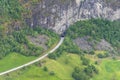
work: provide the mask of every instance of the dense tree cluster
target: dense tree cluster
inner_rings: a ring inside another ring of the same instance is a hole
[[[119,21],[114,21],[112,22],[107,20],[99,19],[92,19],[84,21],[79,21],[72,25],[70,27],[67,31],[66,33],[68,34],[65,36],[65,41],[64,39],[63,45],[61,45],[59,49],[54,53],[49,55],[49,58],[55,59],[61,55],[64,51],[70,53],[82,54],[83,53],[88,53],[92,55],[94,55],[94,53],[95,55],[94,50],[88,51],[90,52],[80,50],[78,46],[74,44],[73,39],[77,38],[78,37],[90,36],[91,41],[93,39],[97,40],[104,39],[111,43],[114,46],[118,48],[120,47],[120,25]],[[85,59],[83,63],[84,64],[89,63],[88,60]],[[103,58],[103,56],[106,57],[108,56],[108,53],[104,55],[102,55]],[[100,57],[101,57],[101,55],[101,54],[97,56]]]
[[[18,0],[0,0],[0,16],[8,19],[20,19],[21,18],[21,14],[23,10],[23,9]]]
[[[89,65],[90,62],[91,61],[83,56],[81,56],[82,64],[85,65]]]
[[[79,21],[72,25],[67,31],[67,36],[71,37],[69,38],[74,38],[86,36],[92,36],[90,37],[97,40],[104,39],[111,43],[113,46],[120,47],[120,25],[119,21],[114,21],[112,22],[107,20],[97,19],[92,19],[84,21]]]
[[[81,68],[77,67],[75,67],[74,70],[73,74],[72,72],[72,77],[76,80],[89,80],[89,76],[83,71],[79,69]]]
[[[94,74],[98,74],[98,70],[96,69],[94,65],[88,65],[86,68],[82,69],[78,68],[80,67],[75,67],[73,73],[72,72],[72,77],[76,80],[89,80],[92,76],[93,78]]]
[[[105,58],[109,56],[109,54],[107,52],[103,54],[99,53],[98,56],[97,54],[98,58]]]
[[[86,56],[81,56],[82,64],[84,64],[78,67],[75,67],[73,73],[72,72],[72,77],[76,80],[88,80],[94,76],[96,74],[98,74],[98,70],[94,65],[90,64],[90,60],[86,58],[84,57]],[[81,66],[86,66],[82,68],[81,67]]]
[[[39,55],[43,52],[43,48],[39,46],[36,46],[29,41],[26,37],[29,35],[31,36],[35,36],[37,31],[38,34],[45,34],[50,38],[50,42],[48,39],[48,42],[46,44],[48,47],[52,45],[54,45],[52,44],[58,40],[58,35],[54,33],[52,33],[50,34],[51,31],[44,29],[40,28],[38,29],[24,28],[24,29],[17,31],[12,32],[12,33],[5,36],[1,36],[0,41],[0,52],[1,50],[0,54],[0,58],[2,58],[8,54],[12,52],[16,52],[22,54],[26,56],[35,56]]]
[[[98,71],[94,65],[88,65],[84,70],[84,71],[88,76],[93,77],[94,74],[98,74]]]

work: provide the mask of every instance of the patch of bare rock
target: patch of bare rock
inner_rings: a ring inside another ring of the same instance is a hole
[[[43,35],[39,35],[37,36],[33,37],[35,36],[27,36],[28,40],[33,44],[37,46],[39,46],[46,50],[48,48],[46,44],[49,38],[47,36]]]
[[[81,37],[77,38],[74,40],[73,41],[76,45],[80,47],[80,49],[89,51],[92,50],[102,50],[109,51],[110,52],[114,50],[111,44],[104,39],[99,40],[99,41],[91,39],[90,37],[82,37],[80,38]]]

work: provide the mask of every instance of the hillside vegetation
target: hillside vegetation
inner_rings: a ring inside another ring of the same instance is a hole
[[[114,21],[112,22],[107,20],[97,19],[90,19],[92,20],[80,21],[79,21],[72,25],[67,31],[67,36],[68,36],[73,39],[75,39],[79,37],[84,37],[89,36],[89,40],[87,41],[91,42],[93,40],[97,40],[98,42],[102,39],[103,39],[109,42],[116,50],[117,52],[120,48],[120,25],[119,21]]]
[[[21,5],[18,0],[1,0],[0,3],[0,17],[3,18],[1,21],[4,20],[8,21],[7,20],[17,19],[21,19],[21,14],[22,16],[23,9]]]
[[[116,40],[119,44],[119,24],[117,21],[113,22],[100,19],[90,19],[92,20],[83,21],[79,21],[77,22],[68,29],[67,32],[65,39],[65,40],[58,50],[48,56],[50,59],[47,58],[35,64],[17,71],[0,77],[0,79],[4,80],[9,79],[18,80],[16,79],[29,80],[33,80],[31,79],[40,80],[38,79],[47,80],[48,78],[51,80],[62,80],[66,79],[73,80],[91,80],[89,79],[96,80],[101,80],[112,79],[119,80],[119,74],[116,75],[114,74],[119,73],[119,68],[116,67],[119,67],[119,61],[115,60],[116,59],[114,56],[112,60],[111,57],[105,56],[107,57],[100,57],[107,51],[93,51],[87,52],[82,50],[72,41],[78,37],[89,36],[92,38],[90,39],[94,39],[98,41],[103,38],[114,46],[114,47],[119,48],[119,45],[116,45]],[[98,57],[98,54],[102,54],[100,55]],[[113,77],[114,75],[116,76],[115,78]],[[116,36],[118,37],[113,37]],[[104,72],[104,76],[103,74]],[[111,67],[112,66],[114,67]],[[46,77],[47,76],[49,77]]]
[[[33,37],[40,35],[45,35],[49,37],[49,40],[44,44],[49,47],[53,45],[55,41],[56,43],[58,39],[58,38],[57,34],[56,34],[52,32],[51,34],[51,31],[46,29],[38,28],[33,29],[29,28],[24,28],[24,29],[12,32],[13,33],[6,35],[8,36],[2,36],[4,37],[0,38],[0,52],[1,50],[0,55],[0,59],[1,59],[7,55],[8,54],[12,52],[14,52],[22,54],[26,56],[37,56],[41,54],[44,50],[41,46],[37,46],[32,43],[28,40],[27,36],[35,36]]]
[[[79,21],[70,26],[68,30],[66,30],[65,39],[62,45],[60,46],[61,47],[47,57],[49,57],[44,59],[45,60],[40,61],[30,66],[22,68],[21,70],[18,70],[18,71],[12,72],[2,76],[0,76],[0,80],[120,80],[119,77],[120,76],[120,65],[119,65],[119,60],[116,60],[118,58],[119,59],[119,56],[116,56],[116,55],[113,56],[109,56],[110,52],[106,50],[95,50],[94,48],[93,50],[90,51],[85,51],[80,48],[79,45],[74,42],[75,39],[89,37],[87,41],[89,42],[95,41],[95,43],[97,42],[100,42],[101,38],[112,46],[114,50],[110,53],[113,54],[117,53],[117,55],[120,54],[120,22],[118,21],[103,20],[103,19],[90,19],[91,20]],[[41,36],[41,35],[47,37],[47,40],[45,40],[46,41],[45,44],[44,44],[47,48],[48,49],[51,48],[52,45],[57,43],[59,37],[57,34],[53,32],[53,31],[45,28],[40,28],[44,26],[35,26],[35,25],[38,25],[40,22],[46,22],[45,24],[48,24],[45,26],[50,27],[51,24],[54,27],[56,19],[59,19],[57,17],[60,17],[61,18],[63,12],[62,9],[67,10],[68,4],[73,4],[69,0],[60,0],[61,3],[60,5],[58,8],[60,7],[60,10],[59,9],[57,9],[56,5],[52,5],[54,3],[55,0],[52,0],[53,2],[47,0],[45,2],[48,2],[46,5],[47,7],[46,8],[43,8],[45,6],[43,1],[41,8],[39,8],[37,4],[39,2],[43,0],[0,0],[0,71],[5,71],[12,68],[21,65],[34,59],[42,54],[46,50],[43,48],[43,46],[35,45],[33,42],[39,42],[39,36]],[[115,5],[113,7],[119,7],[119,3],[117,3],[119,0],[103,0],[106,1],[107,5],[109,5],[112,6],[112,5]],[[51,12],[52,11],[54,12],[54,8],[52,9],[52,6],[56,7],[56,12],[54,13]],[[26,18],[28,18],[29,26],[26,24],[27,21]],[[58,0],[56,0],[56,3],[59,4],[59,1]],[[50,8],[51,10],[49,10],[49,6],[52,5],[51,8]],[[60,13],[61,15],[60,16],[57,15]],[[42,17],[40,19],[38,19],[38,17]],[[34,39],[37,39],[38,38],[38,40],[35,41]],[[51,4],[49,5],[49,2],[51,2]],[[51,13],[53,17],[51,18]],[[33,6],[33,5],[37,5],[37,6]],[[76,13],[74,14],[74,12],[73,13],[74,16]],[[47,13],[48,11],[50,14]],[[35,24],[32,24],[32,22]],[[54,21],[53,23],[52,20]],[[62,4],[64,4],[63,6]],[[75,8],[76,6],[74,6]],[[34,12],[34,10],[36,11]],[[42,20],[40,20],[42,18]],[[41,41],[40,43],[42,43]],[[73,1],[73,0],[70,0]],[[44,9],[45,9],[45,12]],[[31,39],[31,40],[28,40]],[[92,46],[95,47],[95,46]],[[40,38],[41,39],[41,37]]]
[[[53,47],[58,41],[59,40],[59,36],[51,30],[50,30],[37,26],[33,28],[31,28],[27,25],[26,25],[24,20],[25,16],[29,11],[25,9],[23,2],[22,4],[22,0],[0,0],[0,63],[1,67],[0,68],[0,72],[3,71],[5,71],[12,68],[19,66],[32,60],[36,58],[42,54],[49,49]]]

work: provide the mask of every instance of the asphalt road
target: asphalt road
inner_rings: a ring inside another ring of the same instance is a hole
[[[60,41],[59,42],[54,48],[44,55],[36,59],[25,64],[11,69],[0,73],[0,75],[3,75],[14,71],[22,68],[30,65],[43,59],[49,55],[49,54],[54,52],[55,50],[59,48],[59,47],[63,42],[64,41],[64,37],[61,37]]]

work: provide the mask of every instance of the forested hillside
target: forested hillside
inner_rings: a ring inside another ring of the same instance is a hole
[[[64,41],[62,45],[56,51],[51,54],[49,54],[48,58],[43,59],[45,60],[40,61],[37,63],[25,68],[12,73],[8,75],[1,76],[0,79],[6,80],[4,79],[12,79],[16,80],[16,76],[20,79],[26,80],[26,79],[30,80],[34,79],[37,80],[41,79],[46,80],[49,78],[51,80],[66,80],[64,79],[73,80],[100,80],[98,79],[104,80],[108,80],[112,79],[119,80],[119,75],[120,77],[119,70],[120,72],[119,65],[119,48],[120,50],[119,41],[119,25],[120,25],[119,21],[112,21],[101,19],[92,19],[84,21],[79,21],[72,25],[70,27],[66,32],[65,40]],[[83,46],[87,44],[85,43],[87,43],[93,47],[92,49],[85,50],[81,48]],[[110,44],[109,46],[113,47],[113,51],[109,51],[110,48],[104,50],[104,48],[101,48],[109,44]],[[82,46],[78,46],[82,43],[79,44],[76,44],[76,39],[79,38],[78,41],[78,42],[83,41]],[[104,44],[101,46],[99,46],[101,49],[100,50],[96,48],[96,46],[99,42],[100,43],[99,45]],[[104,43],[100,41],[104,39]],[[106,41],[107,43],[107,44],[105,43]],[[116,75],[116,76],[113,75],[117,74]],[[47,75],[48,77],[45,76]],[[94,46],[93,44],[94,42]],[[104,76],[103,74],[104,72]]]
[[[68,29],[68,34],[70,37],[76,39],[74,38],[80,37],[89,36],[93,39],[95,39],[99,40],[100,39],[104,39],[111,43],[112,45],[116,46],[120,46],[119,44],[120,38],[120,25],[119,21],[114,21],[112,22],[107,20],[97,19],[90,19],[92,20],[80,21],[77,22]]]
[[[73,78],[76,80],[89,80],[91,79],[98,80],[99,77],[102,79],[103,79],[103,75],[101,76],[99,76],[100,75],[104,73],[103,71],[107,71],[107,67],[105,70],[100,70],[100,69],[104,68],[100,66],[106,65],[107,61],[106,59],[109,58],[117,59],[117,56],[119,59],[120,51],[119,53],[120,45],[120,25],[119,21],[112,21],[101,19],[92,19],[84,21],[79,21],[72,25],[70,27],[66,32],[66,35],[65,40],[63,44],[57,51],[52,54],[49,55],[50,60],[51,59],[55,59],[56,60],[63,56],[65,53],[72,54],[76,54],[80,56],[82,63],[82,64],[75,67],[74,68],[73,72],[71,73]],[[104,46],[100,46],[100,45],[98,46],[102,48],[100,50],[96,48],[97,43],[99,43],[103,39],[107,42],[108,42],[107,44],[103,42],[101,42],[101,44]],[[86,45],[86,43],[90,44],[86,47],[90,46],[89,45],[93,47],[92,49],[85,50],[80,47],[85,45]],[[82,38],[83,43],[81,44],[76,44],[75,39],[78,39],[76,38],[81,38],[81,39],[77,41],[80,42]],[[105,50],[101,47],[108,47],[108,43],[110,43],[110,44],[113,48],[114,49],[110,50],[112,48],[109,48]],[[117,63],[113,63],[111,59],[110,64],[114,64],[118,65]],[[72,64],[68,61],[66,60],[66,64]],[[109,75],[109,70],[108,73],[105,75]],[[84,43],[85,39],[87,42]],[[100,64],[103,63],[106,62],[105,64]],[[107,77],[110,79],[111,79],[111,77]],[[117,76],[116,78],[119,80]],[[82,46],[79,47],[79,45],[80,45]],[[98,76],[98,77],[95,76],[98,75]],[[97,79],[94,79],[94,76],[95,78]],[[99,60],[100,59],[102,60]],[[104,60],[105,59],[105,62]],[[109,59],[108,60],[109,62]],[[101,67],[98,67],[99,66]],[[106,80],[106,77],[105,78]]]
[[[42,56],[48,51],[54,47],[55,47],[60,37],[64,37],[64,40],[61,46],[55,51],[42,60],[34,64],[25,67],[17,71],[6,74],[7,75],[0,76],[0,80],[41,80],[81,80],[120,80],[119,75],[120,77],[120,66],[119,62],[120,56],[120,14],[119,16],[120,10],[120,0],[0,0],[0,73],[21,65],[25,64],[30,61]]]
[[[46,35],[49,39],[44,43],[49,49],[56,41],[57,43],[58,37],[58,35],[46,29],[37,28],[33,29],[29,28],[24,28],[24,29],[12,32],[10,33],[12,34],[7,34],[7,35],[0,38],[0,52],[1,50],[0,55],[0,59],[1,59],[10,53],[14,52],[22,54],[26,56],[37,56],[41,54],[42,52],[43,54],[44,48],[40,45],[37,46],[29,40],[28,36],[32,36],[34,39],[34,37],[37,38],[37,36],[44,35]],[[40,38],[39,39],[39,40],[43,38],[42,37]]]
[[[29,26],[24,23],[24,17],[28,12],[23,5],[20,0],[1,0],[0,3],[0,38],[1,36],[0,41],[0,59],[1,59],[10,53],[14,52],[22,54],[26,56],[37,56],[43,52],[44,51],[42,47],[40,46],[36,46],[32,43],[30,41],[28,38],[28,36],[32,36],[36,37],[41,35],[45,35],[49,37],[49,39],[45,44],[50,47],[54,42],[52,42],[52,40],[56,40],[54,41],[56,42],[58,38],[57,35],[58,34],[53,33],[51,30],[43,29],[39,27],[34,28],[34,29],[29,27]]]
[[[94,45],[94,49],[96,48],[96,44],[102,40],[106,40],[108,42],[113,46],[116,51],[119,51],[120,47],[120,25],[119,21],[114,21],[112,22],[107,20],[97,19],[90,19],[92,20],[80,21],[76,22],[75,24],[70,27],[67,31],[67,35],[71,37],[69,38],[75,39],[79,37],[88,37],[88,42],[94,42],[96,39],[96,43]],[[104,45],[105,47],[105,43],[101,43]],[[112,53],[114,53],[113,51]]]

